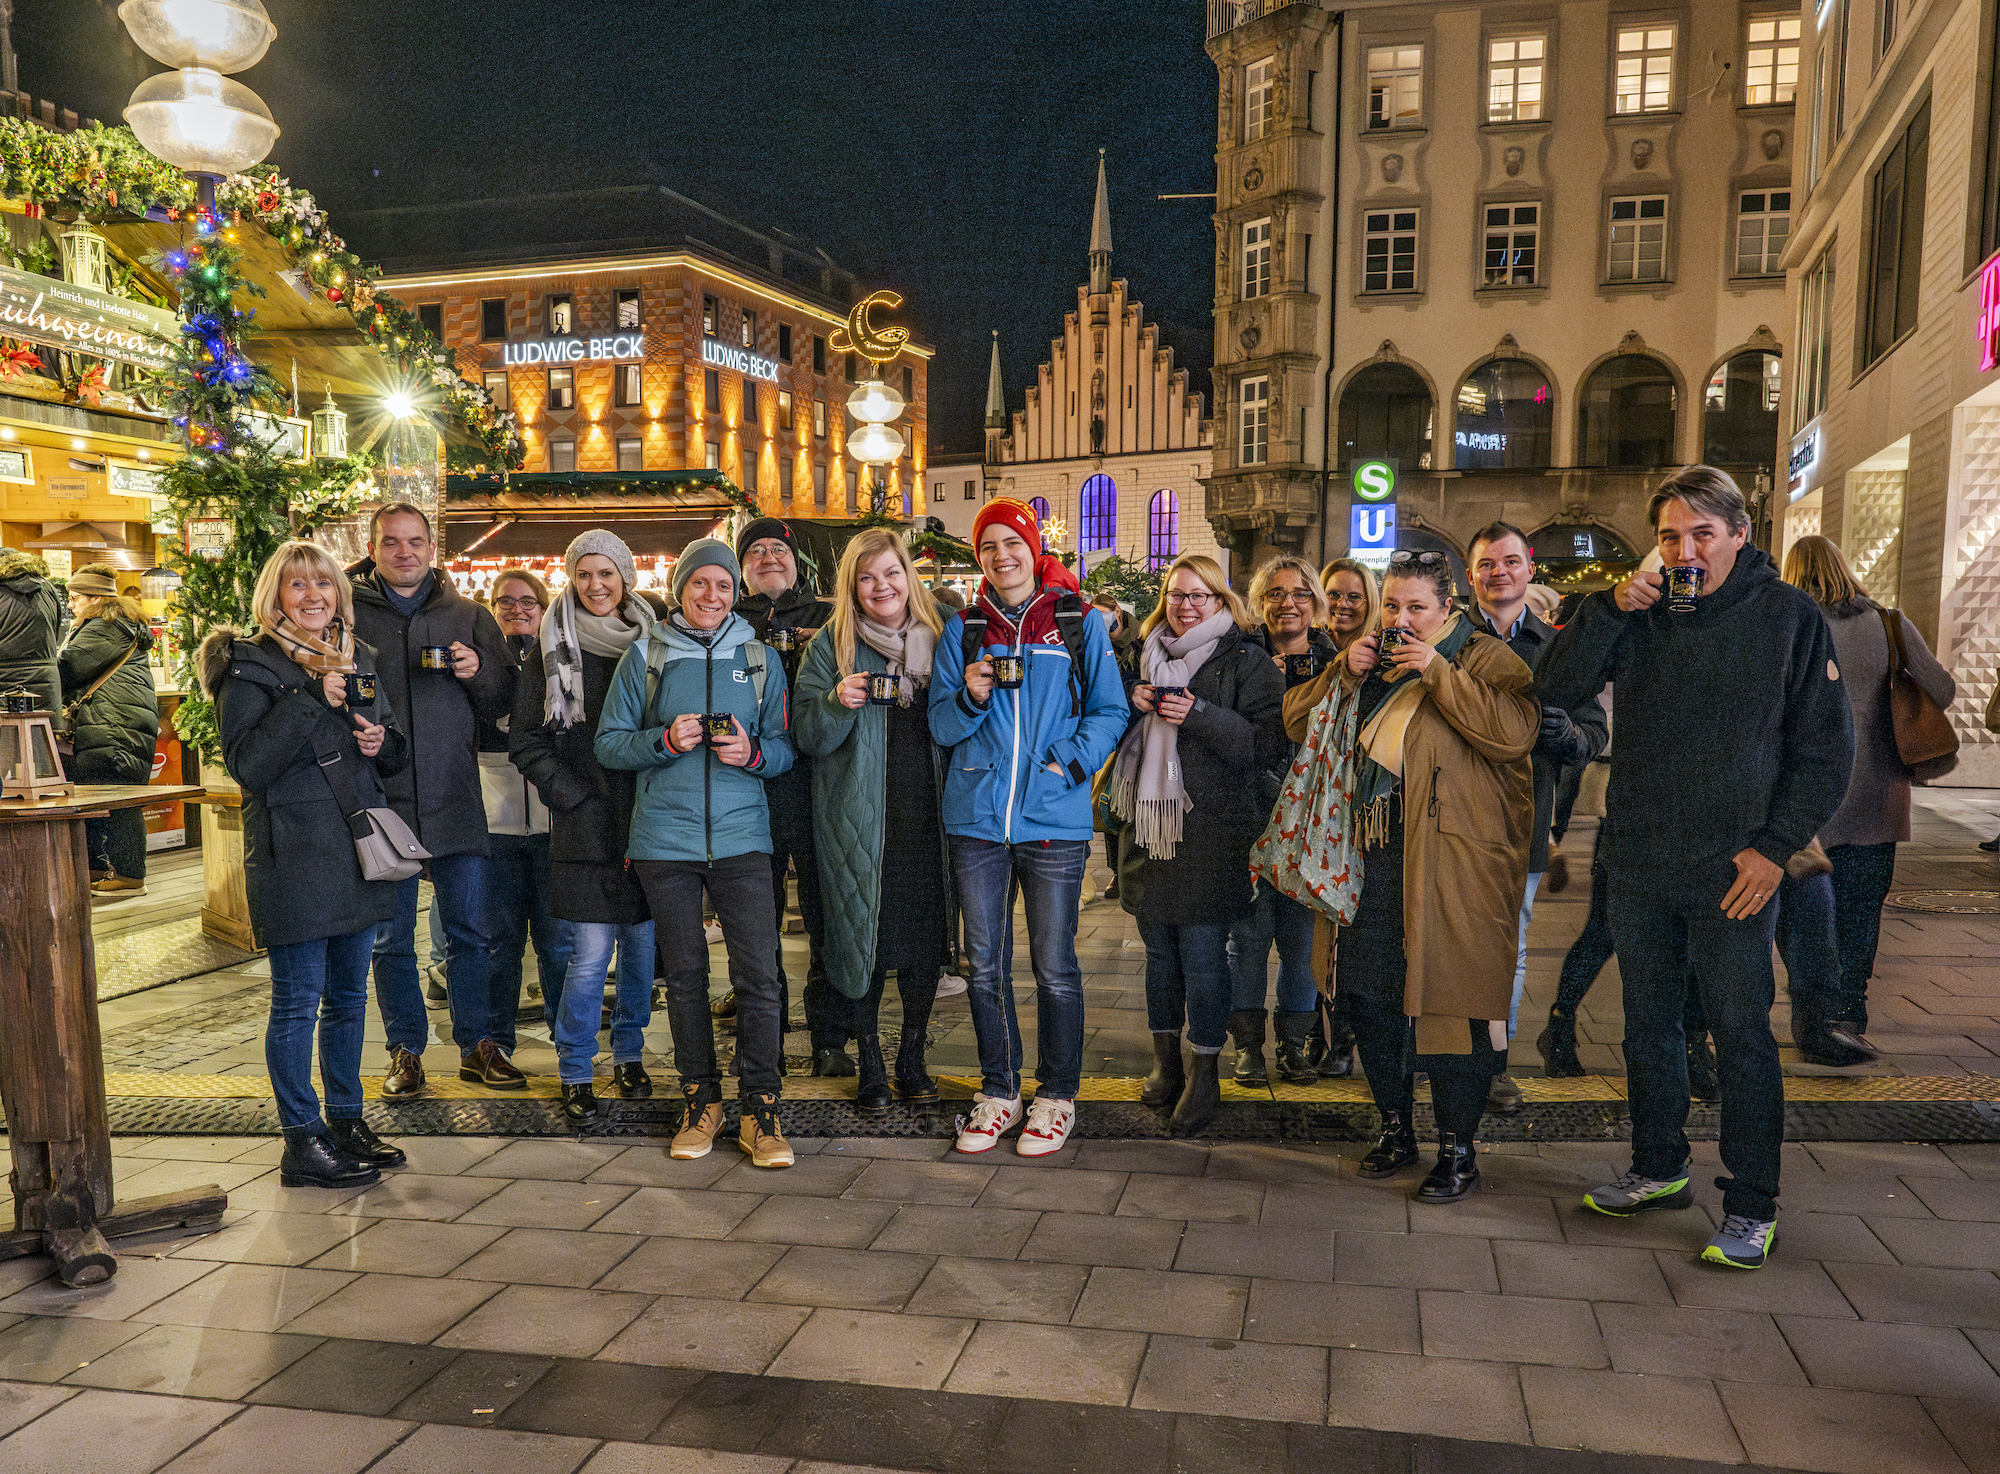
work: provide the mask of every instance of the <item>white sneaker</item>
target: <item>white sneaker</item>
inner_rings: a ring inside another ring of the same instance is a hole
[[[1027,1121],[1017,1141],[1017,1154],[1024,1157],[1036,1157],[1058,1152],[1065,1143],[1074,1123],[1074,1102],[1038,1096],[1030,1108]]]
[[[704,926],[704,934],[705,944],[712,946],[723,942],[723,932],[718,923],[710,922]]]
[[[968,989],[967,981],[961,976],[949,972],[941,974],[935,996],[941,998],[965,994]]]
[[[962,1124],[955,1142],[955,1151],[967,1154],[977,1154],[993,1149],[1003,1133],[1022,1118],[1022,1103],[1019,1096],[1010,1100],[990,1097],[979,1092],[973,1098],[973,1109],[969,1117],[960,1118]]]

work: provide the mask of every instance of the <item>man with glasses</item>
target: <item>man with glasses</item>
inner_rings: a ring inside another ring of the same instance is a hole
[[[1594,695],[1570,711],[1544,701],[1540,731],[1532,756],[1535,811],[1526,888],[1519,919],[1518,960],[1507,1024],[1509,1042],[1515,1037],[1525,983],[1528,930],[1537,890],[1548,865],[1555,784],[1564,766],[1585,764],[1603,750],[1609,738],[1604,710]],[[1534,575],[1533,551],[1523,532],[1510,523],[1497,520],[1473,535],[1467,565],[1475,597],[1476,618],[1535,672],[1555,637],[1555,630],[1528,608],[1528,590]],[[1523,1103],[1519,1085],[1504,1071],[1494,1079],[1487,1108],[1499,1114],[1517,1114]]]

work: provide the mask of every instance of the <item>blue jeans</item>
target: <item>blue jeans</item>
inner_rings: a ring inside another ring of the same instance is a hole
[[[1138,929],[1146,951],[1145,988],[1149,1031],[1180,1035],[1185,1020],[1188,1042],[1202,1052],[1219,1052],[1226,1039],[1232,988],[1227,947],[1230,928],[1227,924],[1177,925],[1139,920]]]
[[[611,1030],[613,1065],[639,1061],[645,1044],[644,1031],[651,1019],[651,980],[654,972],[655,940],[653,921],[635,924],[571,923],[574,949],[560,993],[560,1010],[551,1013],[551,1034],[559,1055],[561,1084],[587,1084],[592,1078],[607,975],[615,945],[619,978]]]
[[[1002,970],[1011,923],[1009,881],[1017,881],[1025,900],[1030,956],[1037,992],[1039,1094],[1052,1099],[1074,1100],[1080,1081],[1083,1033],[1083,998],[1075,938],[1089,841],[1051,841],[1011,845],[952,834],[949,843],[964,918],[971,973],[968,995],[980,1057],[983,1094],[1000,1099],[1019,1098],[1023,1055],[1013,985]]]
[[[1507,1037],[1510,1042],[1517,1034],[1519,1010],[1524,994],[1527,959],[1528,931],[1538,887],[1542,877],[1542,872],[1531,872],[1527,877],[1522,905],[1519,915],[1517,954],[1517,964],[1507,1022]],[[1500,1068],[1505,1069],[1504,1058]]]
[[[1229,928],[1227,951],[1232,980],[1231,1010],[1262,1010],[1265,1006],[1268,989],[1267,959],[1272,942],[1276,942],[1280,962],[1275,1001],[1280,1012],[1312,1012],[1318,1007],[1318,990],[1309,964],[1315,925],[1312,911],[1259,880],[1256,884],[1254,910]]]
[[[434,858],[428,862],[436,906],[440,911],[447,938],[447,979],[454,1041],[463,1055],[472,1052],[482,1039],[512,1037],[512,1006],[502,1019],[490,994],[495,926],[488,898],[490,864],[485,856],[460,855]],[[422,1055],[430,1033],[414,948],[419,878],[413,877],[397,884],[397,916],[377,928],[374,946],[375,989],[389,1047]]]
[[[532,934],[545,1006],[544,1015],[551,1022],[556,1019],[573,949],[572,924],[549,915],[549,836],[541,834],[490,836],[492,905],[497,933],[492,962],[491,992],[504,1016],[496,1021],[505,1032],[493,1036],[511,1054],[516,1042],[514,1023],[519,1006],[525,949]]]
[[[281,1127],[311,1127],[321,1120],[320,1102],[313,1086],[311,1070],[316,1021],[327,1116],[334,1119],[359,1119],[363,1113],[360,1067],[366,1011],[369,959],[377,928],[371,925],[349,935],[270,948],[271,1000],[265,1042],[267,1069],[278,1104]]]

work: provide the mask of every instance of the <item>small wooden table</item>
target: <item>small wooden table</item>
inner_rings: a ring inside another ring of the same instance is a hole
[[[117,1261],[107,1238],[183,1225],[200,1226],[219,1220],[227,1201],[219,1185],[137,1200],[115,1212],[91,919],[91,896],[84,821],[121,809],[199,797],[199,786],[81,785],[70,795],[37,801],[0,800],[0,881],[9,891],[0,910],[0,1092],[11,1148],[16,1231],[0,1236],[0,1260],[47,1251],[66,1285],[99,1284],[115,1273]]]

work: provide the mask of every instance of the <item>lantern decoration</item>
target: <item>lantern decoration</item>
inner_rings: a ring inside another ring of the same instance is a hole
[[[872,471],[871,510],[879,515],[885,508],[886,490],[882,470],[900,460],[906,449],[905,437],[892,426],[906,408],[904,396],[879,377],[881,365],[896,358],[909,338],[907,328],[875,326],[869,317],[874,306],[900,307],[902,299],[896,293],[875,292],[854,305],[845,328],[832,334],[832,342],[837,351],[857,353],[871,364],[871,376],[858,384],[847,399],[847,411],[861,427],[846,438],[846,453]]]
[[[331,393],[330,384],[326,388],[326,402],[312,413],[312,442],[319,457],[326,459],[344,459],[348,453],[347,445],[346,414],[340,410]]]
[[[33,802],[44,796],[63,796],[74,791],[62,768],[56,747],[52,713],[39,710],[19,711],[14,708],[35,703],[10,697],[0,713],[0,798],[20,798]]]
[[[59,234],[64,279],[70,283],[105,290],[108,285],[106,240],[80,218]]]

